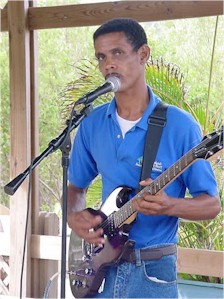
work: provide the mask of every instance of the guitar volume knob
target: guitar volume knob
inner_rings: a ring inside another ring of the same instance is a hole
[[[88,275],[94,275],[95,273],[94,269],[90,268],[86,268],[85,270],[85,274]]]
[[[83,287],[81,288],[86,288],[87,284],[86,286],[86,281],[74,280],[72,281],[72,285],[78,288]]]

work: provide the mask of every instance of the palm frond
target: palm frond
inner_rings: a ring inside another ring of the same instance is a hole
[[[146,81],[151,87],[154,93],[159,97],[165,102],[175,105],[179,107],[183,107],[187,93],[187,89],[184,82],[184,76],[179,67],[175,64],[170,63],[166,63],[162,57],[153,61],[152,56],[146,66]]]

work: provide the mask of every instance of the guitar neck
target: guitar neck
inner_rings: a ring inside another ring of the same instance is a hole
[[[141,197],[144,192],[147,192],[151,194],[151,195],[155,195],[156,194],[163,189],[175,179],[191,165],[196,159],[193,155],[193,150],[190,150],[188,153],[183,156],[177,161],[171,167],[167,169],[160,175],[148,186],[147,186],[139,192],[136,196],[136,198]]]
[[[136,199],[141,198],[144,193],[147,192],[152,195],[154,195],[163,189],[168,185],[183,172],[197,159],[193,157],[193,149],[192,149],[183,156],[177,161],[171,167],[167,169],[160,175],[149,185],[145,187],[129,201],[125,204],[115,213],[110,216],[112,216],[114,221],[115,227],[119,227],[129,218],[136,212],[132,204],[132,200]]]

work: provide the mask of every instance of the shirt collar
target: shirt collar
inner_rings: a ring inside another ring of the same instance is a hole
[[[143,115],[141,119],[141,120],[135,125],[145,130],[147,130],[148,126],[148,117],[149,117],[160,100],[153,92],[151,88],[148,85],[147,87],[148,91],[150,100],[149,104]],[[107,112],[107,116],[110,117],[110,116],[114,119],[116,119],[116,101],[114,96],[113,98],[109,104],[108,107]]]

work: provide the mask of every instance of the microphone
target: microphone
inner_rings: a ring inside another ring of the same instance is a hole
[[[88,93],[79,99],[75,102],[75,106],[82,104],[83,104],[87,105],[95,100],[99,96],[112,91],[115,92],[117,92],[120,88],[121,84],[119,78],[115,77],[116,76],[111,76],[105,81],[107,82],[97,88],[93,91]]]

